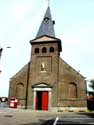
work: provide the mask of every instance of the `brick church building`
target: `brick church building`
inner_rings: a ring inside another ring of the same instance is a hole
[[[71,107],[76,109],[79,108],[83,108],[83,109],[87,107],[86,100],[86,83],[84,79],[84,76],[82,75],[73,68],[62,59],[60,58],[60,54],[62,51],[62,43],[60,39],[56,38],[54,28],[55,21],[52,20],[51,11],[50,12],[50,7],[48,6],[42,22],[39,28],[38,32],[36,36],[33,40],[30,40],[31,48],[32,46],[31,53],[31,57],[29,63],[28,63],[13,76],[12,76],[10,80],[9,91],[9,97],[16,97],[18,100],[18,105],[24,108],[30,108],[36,110],[56,110],[59,108],[63,109],[64,108],[69,108]]]

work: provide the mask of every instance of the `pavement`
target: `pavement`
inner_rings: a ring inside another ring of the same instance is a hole
[[[27,109],[28,110],[23,109],[19,109],[7,108],[0,108],[0,125],[46,125],[50,124],[49,125],[53,125],[52,120],[55,120],[57,116],[58,117],[62,120],[62,124],[76,123],[81,124],[94,124],[94,112],[85,113],[83,112],[84,113],[80,112],[82,113],[66,112],[60,112],[44,111],[38,111]],[[49,122],[50,120],[50,123]]]

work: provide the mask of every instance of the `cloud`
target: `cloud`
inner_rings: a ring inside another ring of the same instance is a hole
[[[92,57],[93,57],[94,51],[94,36],[93,38],[94,34],[93,35],[94,31],[94,22],[93,24],[91,20],[90,24],[89,21],[87,25],[87,23],[81,24],[79,28],[79,25],[76,25],[76,27],[70,27],[64,31],[64,33],[61,37],[62,41],[62,45],[63,51],[61,55],[64,60],[66,61],[77,70],[80,70],[83,75],[89,78],[94,72],[93,66],[94,60]]]
[[[34,0],[29,1],[31,0],[26,0],[28,1],[18,2],[15,6],[14,4],[13,8],[11,8],[13,13],[11,13],[15,15],[14,16],[18,21],[23,19],[27,13],[31,11],[32,9],[33,11]]]

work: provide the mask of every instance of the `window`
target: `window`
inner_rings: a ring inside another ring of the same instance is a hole
[[[49,52],[54,52],[54,47],[50,47]]]
[[[39,48],[35,48],[35,53],[39,53]]]
[[[69,86],[69,98],[77,98],[77,85],[74,83],[70,83]]]
[[[46,53],[47,51],[46,47],[43,47],[42,49],[42,53]]]
[[[22,98],[24,93],[24,84],[22,83],[18,83],[16,86],[16,97],[18,98]]]

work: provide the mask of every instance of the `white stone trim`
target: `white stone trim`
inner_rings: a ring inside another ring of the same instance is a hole
[[[34,91],[51,91],[51,88],[34,88]]]
[[[52,89],[50,88],[33,88],[33,108],[35,111],[36,107],[36,92],[39,91],[48,91],[48,110],[52,109],[51,108],[51,93]]]
[[[34,106],[36,106],[35,102],[36,104],[36,91],[34,91],[33,94],[33,109],[37,108]]]

